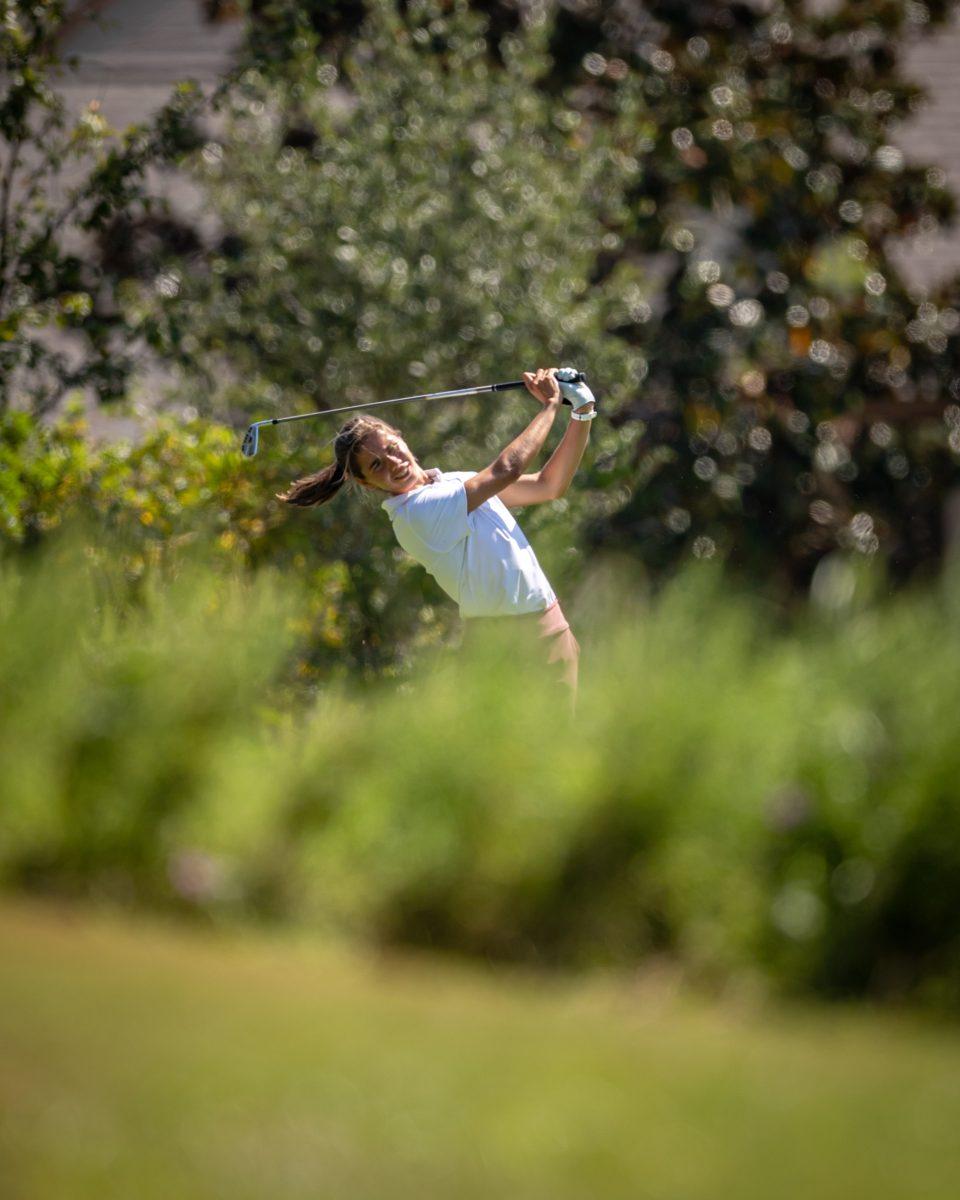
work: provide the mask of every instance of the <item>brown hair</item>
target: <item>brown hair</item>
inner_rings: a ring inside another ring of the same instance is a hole
[[[335,462],[315,473],[292,482],[287,491],[276,495],[278,499],[297,506],[313,506],[325,503],[335,496],[347,480],[356,480],[361,477],[357,456],[366,435],[379,428],[401,437],[398,430],[378,418],[364,415],[351,418],[341,427],[334,441]]]

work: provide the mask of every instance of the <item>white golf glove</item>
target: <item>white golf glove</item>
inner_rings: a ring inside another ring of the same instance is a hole
[[[578,373],[572,368],[560,368],[554,373],[563,397],[570,401],[574,417],[579,420],[591,419],[594,414],[587,414],[581,417],[577,417],[578,410],[589,404],[594,404],[594,413],[596,412],[596,400],[590,388],[583,382],[572,382],[570,378]]]

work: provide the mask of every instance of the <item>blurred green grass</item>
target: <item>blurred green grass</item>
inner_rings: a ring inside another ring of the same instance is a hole
[[[453,967],[430,959],[363,956],[296,936],[190,931],[172,922],[6,899],[0,908],[0,1191],[10,1200],[85,1200],[336,1197],[364,1200],[441,1196],[628,1200],[807,1199],[935,1200],[953,1198],[960,1169],[960,1032],[888,1012],[804,1006],[756,1007],[740,998],[709,1006],[676,989],[669,974],[585,983]]]
[[[420,656],[407,681],[367,686],[299,679],[296,664],[310,637],[295,579],[214,570],[201,553],[171,551],[137,573],[114,543],[61,538],[39,553],[7,561],[0,583],[0,886],[15,891],[99,899],[226,922],[268,919],[344,934],[366,944],[414,945],[565,969],[642,965],[651,955],[668,954],[693,978],[715,988],[738,976],[782,992],[905,997],[953,1012],[960,1008],[960,747],[950,715],[960,708],[960,585],[956,578],[889,600],[848,598],[783,629],[703,563],[653,597],[627,577],[592,574],[571,611],[585,650],[577,716],[515,621],[481,627],[466,645]]]

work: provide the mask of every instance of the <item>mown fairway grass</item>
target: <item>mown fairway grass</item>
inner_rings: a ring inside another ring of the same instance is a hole
[[[389,1200],[394,1197],[562,1198],[822,1200],[953,1200],[960,1170],[960,1031],[903,1016],[823,1008],[754,1009],[706,1004],[651,983],[572,983],[470,971],[420,959],[372,960],[293,936],[202,932],[166,922],[6,900],[0,906],[0,1195],[6,1200],[296,1197]]]

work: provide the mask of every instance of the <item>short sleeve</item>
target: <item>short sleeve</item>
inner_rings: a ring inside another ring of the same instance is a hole
[[[471,533],[463,478],[449,479],[419,490],[402,509],[402,518],[409,526],[412,532],[430,549],[439,553],[446,553]]]

